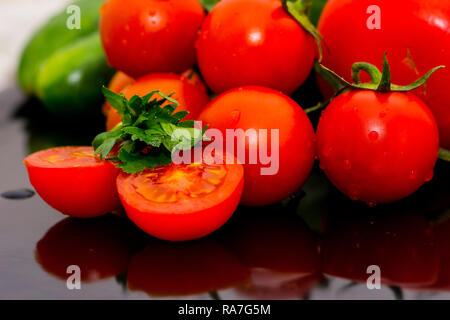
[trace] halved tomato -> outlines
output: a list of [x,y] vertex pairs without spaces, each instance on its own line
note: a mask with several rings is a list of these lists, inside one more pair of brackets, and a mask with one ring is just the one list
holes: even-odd
[[150,235],[161,239],[173,241],[184,241],[200,238],[214,231],[223,225],[231,216],[237,207],[241,197],[244,180],[243,175],[244,171],[242,164],[209,164],[205,162],[199,163],[163,166],[135,175],[120,174],[117,180],[117,186],[120,198],[129,218],[138,226]]
[[28,171],[30,182],[45,202],[55,209],[66,215],[85,218],[99,216],[110,212],[120,207],[120,202],[115,185],[115,180],[119,171],[111,162],[99,160],[95,155],[92,147],[58,147],[37,152],[28,156],[24,161]]

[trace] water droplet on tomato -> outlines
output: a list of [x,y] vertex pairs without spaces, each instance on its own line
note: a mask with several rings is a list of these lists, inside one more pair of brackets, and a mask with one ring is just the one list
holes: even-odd
[[31,197],[35,195],[35,192],[31,190],[27,189],[17,189],[19,190],[15,190],[7,191],[2,193],[1,196],[2,197],[6,199],[17,200],[26,199]]
[[372,142],[376,141],[378,139],[379,135],[377,131],[371,131],[369,134],[369,140]]
[[431,170],[426,174],[425,179],[425,181],[428,182],[432,180],[434,176],[434,172],[435,171]]
[[241,112],[238,110],[233,110],[230,115],[231,117],[232,125],[236,125],[239,121],[241,116]]
[[326,167],[323,162],[319,162],[319,165],[320,169],[325,170],[326,170]]
[[411,170],[410,172],[409,179],[411,180],[415,180],[417,177],[417,171],[415,170]]
[[322,152],[322,155],[325,157],[329,157],[332,151],[332,147],[328,146],[324,148]]
[[344,170],[348,170],[347,171],[351,169],[352,165],[351,166],[351,161],[349,160],[344,160]]

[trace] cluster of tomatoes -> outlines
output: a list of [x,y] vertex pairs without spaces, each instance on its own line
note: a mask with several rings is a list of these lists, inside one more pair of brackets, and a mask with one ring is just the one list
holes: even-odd
[[[134,175],[123,174],[112,163],[96,159],[91,148],[68,147],[37,152],[25,160],[32,183],[43,199],[62,213],[80,217],[98,216],[123,206],[131,220],[148,233],[159,238],[176,241],[195,239],[211,233],[227,221],[238,205],[262,206],[279,202],[300,189],[310,174],[316,156],[320,161],[321,167],[334,185],[354,200],[361,200],[371,205],[396,201],[411,194],[432,177],[440,146],[450,148],[450,113],[447,107],[450,91],[443,86],[450,80],[450,72],[441,70],[424,86],[409,93],[406,89],[393,90],[393,85],[362,89],[351,88],[333,99],[322,114],[316,133],[304,110],[289,96],[306,81],[320,55],[316,45],[317,34],[306,27],[287,3],[296,1],[268,0],[221,0],[207,15],[198,0],[128,0],[107,0],[101,9],[100,34],[108,61],[118,72],[111,82],[110,89],[129,98],[156,90],[173,96],[180,104],[177,111],[189,111],[188,119],[200,120],[223,133],[228,129],[279,129],[279,169],[275,175],[261,175],[262,164],[170,165]],[[384,52],[388,51],[392,68],[392,79],[407,84],[433,67],[450,63],[449,33],[450,4],[448,0],[423,3],[417,0],[390,1],[330,0],[325,8],[319,26],[325,45],[322,63],[349,80],[352,63],[366,61],[379,65]],[[381,30],[367,27],[367,8],[377,2],[383,11]],[[122,121],[115,109],[105,104],[108,131]],[[243,137],[246,150],[259,149],[260,144],[271,145],[269,137],[247,140]],[[318,79],[324,95],[331,95],[329,86]],[[399,25],[397,15],[400,10],[405,17],[404,25]],[[357,82],[368,80],[358,72],[353,78]],[[384,69],[383,78],[372,77],[372,81],[386,81]],[[211,100],[207,88],[219,96]],[[197,64],[200,74],[192,70]]]

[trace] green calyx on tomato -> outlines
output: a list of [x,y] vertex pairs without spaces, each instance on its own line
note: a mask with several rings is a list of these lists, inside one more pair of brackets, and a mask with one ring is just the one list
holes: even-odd
[[318,48],[319,56],[319,61],[322,61],[322,37],[314,25],[309,18],[309,11],[313,0],[281,0],[284,9],[312,36],[316,42]]
[[[316,72],[332,85],[336,90],[336,96],[348,89],[353,90],[371,90],[381,92],[407,92],[418,88],[425,84],[432,74],[439,69],[446,67],[444,66],[437,66],[416,81],[408,85],[404,86],[396,85],[391,83],[391,74],[389,64],[387,59],[387,55],[385,52],[383,59],[383,70],[381,73],[377,67],[369,63],[363,62],[357,62],[352,65],[352,76],[354,83],[351,84],[331,70],[319,63],[316,63],[315,68]],[[371,79],[371,82],[367,83],[362,83],[359,76],[361,71],[367,72]]]
[[[181,121],[188,115],[187,111],[174,112],[178,105],[177,101],[159,91],[153,91],[142,97],[135,95],[129,100],[122,94],[117,94],[104,87],[103,92],[108,102],[121,116],[122,121],[111,131],[102,133],[96,136],[92,143],[96,154],[102,159],[118,162],[118,166],[125,172],[133,174],[162,165],[168,165],[172,163],[171,154],[174,150],[189,150],[202,140],[208,140],[203,136],[206,128],[200,129],[194,128],[194,121]],[[117,154],[110,155],[113,150],[118,145]],[[156,94],[160,95],[162,99],[152,98]]]
[[[381,73],[378,68],[370,63],[362,62],[357,62],[352,65],[352,76],[354,83],[350,83],[331,70],[319,63],[315,63],[315,69],[317,73],[333,86],[336,91],[334,98],[335,97],[348,90],[371,90],[379,92],[408,92],[424,85],[428,80],[438,69],[445,68],[445,66],[438,66],[432,69],[420,78],[412,83],[404,86],[392,84],[391,79],[391,74],[389,64],[387,59],[387,55],[385,52],[383,59],[383,70]],[[450,151],[444,149],[440,149],[439,156],[440,160],[450,161]],[[362,83],[360,79],[360,73],[363,71],[367,72],[371,79],[372,82]],[[326,107],[330,101],[328,101],[314,107],[309,110],[306,110],[308,113]]]

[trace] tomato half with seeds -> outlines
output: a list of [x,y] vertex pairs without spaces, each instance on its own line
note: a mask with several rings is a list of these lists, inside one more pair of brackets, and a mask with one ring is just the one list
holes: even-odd
[[120,202],[115,185],[115,181],[119,171],[111,162],[99,160],[94,154],[93,147],[61,147],[44,150],[34,153],[25,158],[24,162],[28,171],[30,181],[36,191],[46,203],[63,214],[75,217],[85,218],[99,216],[110,212],[120,207]]
[[317,146],[320,165],[332,183],[340,190],[354,200],[360,200],[370,204],[394,202],[411,194],[426,182],[432,179],[439,148],[439,139],[437,126],[431,111],[420,99],[409,93],[392,92],[385,93],[364,90],[360,91],[349,91],[335,98],[323,112],[317,130]]
[[203,237],[221,227],[231,216],[239,203],[243,188],[244,178],[243,166],[239,164],[209,164],[204,163],[199,163],[163,166],[134,175],[130,175],[123,173],[118,176],[117,186],[121,200],[129,218],[139,227],[152,236],[165,240],[176,241],[185,241]]
[[[128,100],[135,95],[143,96],[152,91],[158,90],[167,95],[174,93],[172,97],[180,103],[175,112],[182,111],[188,111],[189,113],[184,120],[193,120],[199,114],[201,110],[210,100],[205,86],[196,73],[191,72],[180,75],[169,73],[157,73],[144,76],[138,79],[133,83],[122,89],[123,93]],[[110,108],[107,112],[107,130],[112,130],[121,121],[121,117],[114,108]]]

